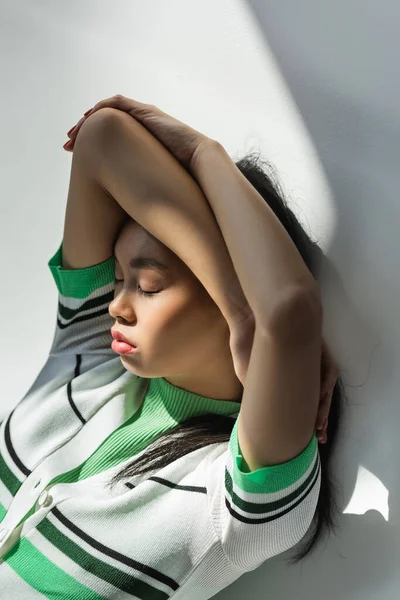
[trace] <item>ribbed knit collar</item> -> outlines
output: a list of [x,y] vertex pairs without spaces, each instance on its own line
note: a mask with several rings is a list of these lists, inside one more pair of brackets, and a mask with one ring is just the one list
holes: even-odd
[[59,475],[53,479],[51,483],[72,483],[86,478],[108,469],[130,458],[144,449],[158,438],[159,434],[167,431],[190,417],[213,413],[213,414],[237,416],[240,410],[240,403],[228,400],[220,400],[204,397],[172,385],[163,378],[152,378],[147,380],[147,388],[144,392],[144,401],[140,410],[133,413],[129,418],[113,431],[83,463],[65,473]]
[[201,396],[183,389],[171,384],[163,378],[151,378],[149,381],[149,386],[146,393],[146,400],[156,404],[162,404],[171,417],[177,422],[181,422],[190,417],[211,413],[222,415],[234,415],[240,412],[240,403],[229,400],[220,400]]

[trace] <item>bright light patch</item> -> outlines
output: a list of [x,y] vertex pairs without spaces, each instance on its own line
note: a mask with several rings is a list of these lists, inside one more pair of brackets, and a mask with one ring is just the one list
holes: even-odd
[[358,471],[355,489],[352,497],[347,507],[343,512],[345,514],[364,514],[369,510],[376,510],[383,516],[386,521],[389,521],[389,508],[388,501],[389,491],[383,484],[379,478],[360,464]]

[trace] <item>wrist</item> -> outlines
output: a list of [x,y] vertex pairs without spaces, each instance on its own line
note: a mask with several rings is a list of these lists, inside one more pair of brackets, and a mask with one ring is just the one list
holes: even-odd
[[190,164],[190,171],[193,176],[197,179],[200,177],[203,171],[203,165],[204,157],[206,160],[208,156],[216,152],[225,152],[225,150],[221,144],[217,140],[211,139],[213,138],[204,137],[199,143],[196,149],[193,154]]

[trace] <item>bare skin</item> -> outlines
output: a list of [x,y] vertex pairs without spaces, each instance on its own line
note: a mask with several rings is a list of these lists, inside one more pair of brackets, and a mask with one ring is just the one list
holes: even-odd
[[[118,330],[139,349],[135,354],[121,355],[121,360],[126,369],[142,377],[163,377],[173,385],[199,395],[220,400],[241,401],[243,387],[235,372],[229,344],[230,332],[228,325],[219,309],[202,285],[183,261],[167,247],[130,218],[121,230],[115,245],[114,253],[116,260],[116,279],[124,280],[116,284],[114,299],[109,306],[109,313],[116,321],[113,328]],[[130,260],[139,256],[156,259],[168,267],[164,272],[150,269],[130,269],[129,264]],[[141,296],[138,286],[145,291],[162,291],[151,296]]]
[[[203,135],[151,105],[145,105],[134,100],[118,95],[98,103],[86,113],[73,129],[68,132],[70,140],[63,146],[68,152],[72,152],[75,140],[81,126],[90,115],[104,107],[110,107],[127,113],[140,122],[173,153],[186,168],[193,157],[193,151],[200,146]],[[233,360],[234,367],[233,371],[236,382],[243,386],[246,378],[250,355],[252,349],[254,330],[254,320],[252,314],[244,314],[242,309],[239,321],[235,317],[230,326],[230,336],[229,341],[231,358],[227,361]],[[322,340],[320,401],[315,425],[320,443],[326,443],[326,431],[333,390],[339,373],[338,367],[330,352],[326,343]],[[183,376],[179,373],[180,381],[187,380],[187,374]],[[155,297],[141,298],[154,301]],[[126,323],[122,316],[122,320],[117,323]],[[212,392],[205,395],[212,397]],[[191,374],[189,381],[193,381]],[[202,288],[202,292],[208,293]],[[224,376],[221,371],[220,377]],[[218,356],[218,365],[220,361]],[[198,283],[197,279],[193,280]]]

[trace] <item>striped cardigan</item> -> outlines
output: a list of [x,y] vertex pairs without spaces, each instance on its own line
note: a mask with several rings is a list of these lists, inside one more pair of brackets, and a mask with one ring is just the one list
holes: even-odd
[[209,413],[238,417],[238,403],[202,397],[171,385],[163,378],[145,379],[128,372],[111,348],[113,320],[107,309],[114,293],[114,258],[86,269],[66,270],[62,268],[62,243],[48,264],[58,290],[57,325],[48,359],[29,390],[0,426],[0,596],[2,600],[74,599],[85,600],[111,599],[122,600],[207,599],[271,557],[293,547],[306,534],[314,515],[320,487],[320,463],[315,433],[306,449],[290,462],[249,472],[238,446],[236,419],[229,442],[213,444],[192,452],[154,473],[129,478],[110,489],[111,477],[154,442],[158,435],[191,416]]

